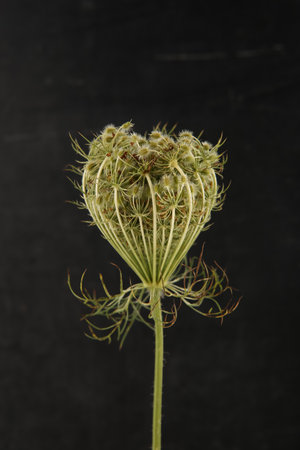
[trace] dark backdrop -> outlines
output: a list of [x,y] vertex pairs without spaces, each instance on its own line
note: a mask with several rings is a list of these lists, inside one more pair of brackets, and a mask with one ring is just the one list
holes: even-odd
[[299,378],[297,346],[299,305],[298,219],[299,197],[298,169],[299,157],[299,1],[225,2],[199,2],[198,12],[186,1],[123,1],[118,4],[93,0],[2,1],[0,15],[1,213],[0,450],[149,449],[151,444],[151,417],[153,357],[153,335],[144,325],[135,325],[120,353],[116,342],[110,345],[94,342],[84,337],[85,325],[79,320],[83,310],[67,289],[66,275],[68,267],[76,284],[83,269],[88,268],[88,283],[97,286],[97,275],[100,270],[112,290],[116,286],[118,274],[111,261],[120,264],[129,277],[130,272],[96,230],[81,222],[87,216],[64,201],[79,198],[66,178],[64,167],[75,159],[67,133],[97,133],[108,123],[120,124],[132,118],[138,131],[144,132],[160,121],[198,132],[205,128],[205,138],[213,142],[224,132],[229,159],[225,172],[225,182],[232,181],[223,212],[213,215],[214,226],[200,237],[192,252],[197,255],[205,239],[205,258],[209,263],[215,259],[227,269],[231,282],[244,297],[238,309],[223,323],[203,318],[182,307],[176,325],[165,333],[166,341],[163,434],[164,450],[277,450],[298,448],[297,387]]

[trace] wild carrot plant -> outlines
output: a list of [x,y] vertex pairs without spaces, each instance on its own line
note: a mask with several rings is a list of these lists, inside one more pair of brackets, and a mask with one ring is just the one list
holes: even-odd
[[[110,341],[114,334],[122,345],[134,322],[139,320],[155,331],[155,360],[152,450],[161,450],[161,426],[163,363],[163,329],[175,323],[179,305],[184,304],[203,316],[222,318],[236,308],[238,302],[231,302],[231,288],[224,270],[217,266],[208,266],[202,259],[203,247],[199,258],[187,258],[187,253],[196,240],[200,232],[208,228],[212,212],[222,208],[225,190],[223,186],[218,185],[226,158],[219,150],[223,143],[221,138],[215,146],[194,136],[191,131],[182,131],[177,135],[174,128],[168,131],[166,127],[156,127],[149,134],[141,135],[132,131],[133,124],[128,122],[119,127],[110,124],[91,140],[86,140],[88,151],[84,151],[76,139],[71,137],[73,148],[81,158],[77,166],[71,165],[69,169],[81,177],[81,181],[72,181],[81,194],[81,200],[73,203],[89,212],[89,224],[97,226],[102,234],[137,275],[140,282],[124,287],[122,275],[120,270],[120,292],[114,295],[110,293],[101,275],[100,279],[105,293],[105,297],[97,297],[95,293],[91,294],[84,288],[84,271],[80,283],[80,294],[74,291],[68,278],[69,286],[73,294],[90,309],[85,318],[91,339]],[[105,327],[96,322],[99,316],[109,320]],[[222,294],[229,294],[229,301],[221,305]]]

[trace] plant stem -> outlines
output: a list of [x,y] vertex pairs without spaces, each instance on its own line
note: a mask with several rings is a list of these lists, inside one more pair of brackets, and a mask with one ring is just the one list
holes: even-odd
[[154,379],[154,387],[153,410],[152,446],[152,450],[161,450],[161,428],[162,406],[162,394],[163,372],[163,328],[160,297],[161,297],[161,288],[152,288],[150,292],[151,296],[152,315],[155,325],[155,356]]

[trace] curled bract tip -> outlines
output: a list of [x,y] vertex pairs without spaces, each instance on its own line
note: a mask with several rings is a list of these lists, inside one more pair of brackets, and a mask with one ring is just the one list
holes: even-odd
[[[177,319],[180,307],[184,304],[199,314],[210,318],[221,319],[222,323],[224,318],[237,308],[241,298],[235,299],[225,271],[216,262],[214,266],[208,266],[203,260],[203,248],[200,257],[187,259],[180,265],[174,273],[172,278],[165,283],[161,284],[161,300],[163,327],[168,328],[174,325]],[[131,328],[135,321],[141,322],[153,329],[152,311],[153,307],[151,303],[150,290],[141,283],[131,284],[126,290],[123,285],[123,278],[121,269],[117,265],[113,264],[120,273],[120,288],[117,294],[110,293],[101,273],[99,277],[105,296],[98,297],[94,290],[91,295],[84,286],[84,281],[86,270],[82,274],[79,285],[79,292],[75,292],[71,285],[70,274],[68,274],[68,285],[73,295],[83,303],[88,310],[81,319],[87,323],[88,329],[87,336],[95,340],[111,342],[114,335],[120,343],[121,348]]]

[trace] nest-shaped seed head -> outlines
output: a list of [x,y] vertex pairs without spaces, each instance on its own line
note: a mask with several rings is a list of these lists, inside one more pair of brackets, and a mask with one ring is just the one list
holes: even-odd
[[109,125],[89,143],[89,149],[87,155],[80,147],[77,141],[73,140],[74,147],[85,159],[81,169],[82,179],[81,191],[84,203],[89,212],[93,222],[100,230],[103,235],[141,279],[145,286],[162,285],[168,281],[179,264],[195,241],[201,230],[207,227],[212,210],[221,208],[225,190],[218,187],[216,175],[221,175],[225,158],[217,152],[222,143],[221,139],[214,145],[196,138],[191,131],[184,130],[177,135],[172,131],[168,133],[165,126],[160,130],[157,126],[151,133],[143,136],[132,131],[133,125],[130,121],[119,127]]

